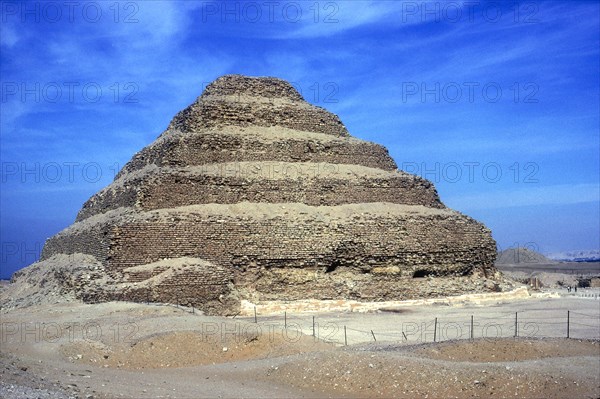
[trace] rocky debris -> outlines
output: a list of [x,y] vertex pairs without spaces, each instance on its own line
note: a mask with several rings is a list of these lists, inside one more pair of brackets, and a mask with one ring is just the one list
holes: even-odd
[[451,342],[410,346],[391,344],[350,347],[343,351],[308,354],[266,370],[263,379],[267,381],[283,381],[295,387],[319,392],[322,397],[342,397],[346,395],[377,398],[428,398],[517,397],[521,398],[540,397],[557,398],[596,397],[598,393],[599,374],[585,369],[584,364],[596,370],[600,347],[597,341],[553,339],[483,339],[472,342]]
[[13,274],[11,281],[0,294],[0,306],[3,313],[15,308],[31,306],[41,304],[57,304],[75,300],[85,292],[92,292],[110,284],[111,279],[101,262],[92,256],[78,253],[70,255],[58,254],[48,259],[33,264]]
[[230,333],[222,335],[210,335],[201,331],[188,331],[161,333],[137,339],[133,343],[108,346],[97,342],[79,341],[68,343],[61,347],[61,355],[72,363],[79,364],[85,367],[97,367],[134,370],[175,368],[235,362],[293,355],[318,351],[323,352],[334,350],[334,346],[304,335],[300,336],[293,341],[285,338],[284,334],[257,334],[256,326],[228,323]]
[[48,399],[72,399],[80,397],[78,388],[74,387],[63,386],[59,381],[51,381],[34,373],[21,363],[19,359],[4,352],[0,352],[0,397],[6,399],[25,399],[29,398]]

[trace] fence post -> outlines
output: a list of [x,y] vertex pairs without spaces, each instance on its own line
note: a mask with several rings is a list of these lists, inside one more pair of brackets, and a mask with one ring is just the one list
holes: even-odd
[[312,316],[312,327],[313,337],[316,337],[315,324],[315,316]]
[[568,309],[567,314],[567,338],[570,338],[570,312]]
[[372,329],[371,332],[375,342],[377,341],[374,333]]
[[434,321],[434,333],[433,342],[436,342],[437,334],[437,316]]
[[284,328],[287,329],[287,311],[284,311]]
[[471,315],[471,322],[470,335],[470,339],[473,340],[474,336],[474,317],[475,316]]
[[518,335],[518,312],[515,312],[515,328],[514,337],[517,337]]
[[257,313],[256,306],[254,306],[254,322],[257,323]]
[[345,346],[347,346],[347,334],[346,327],[344,324],[344,338]]

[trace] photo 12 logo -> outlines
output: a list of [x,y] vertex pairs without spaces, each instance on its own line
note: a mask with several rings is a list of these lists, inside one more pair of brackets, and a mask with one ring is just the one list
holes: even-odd
[[412,81],[401,83],[401,95],[403,103],[415,102],[426,103],[455,103],[464,102],[473,103],[482,101],[486,103],[497,103],[503,98],[509,98],[512,102],[528,104],[539,103],[537,96],[540,87],[534,82],[515,82],[506,88],[497,82],[417,82]]
[[459,2],[453,1],[401,1],[401,19],[402,23],[432,22],[439,23],[462,23],[466,22],[471,23],[481,22],[488,23],[498,23],[502,21],[511,24],[533,24],[541,22],[538,16],[539,6],[537,2],[530,1],[522,2],[497,2],[463,1]]
[[107,86],[103,86],[96,82],[79,82],[75,81],[63,82],[24,82],[8,81],[2,83],[0,89],[0,99],[1,103],[6,103],[12,101],[19,101],[23,103],[57,103],[61,102],[74,103],[97,103],[104,99],[116,103],[140,103],[137,95],[139,91],[139,87],[137,83],[133,82],[124,82],[126,83],[114,82]]
[[2,241],[0,248],[1,248],[1,254],[0,259],[2,264],[6,264],[13,261],[28,262],[37,262],[40,257],[43,243],[37,242],[27,242],[23,241],[19,242],[15,241]]
[[[45,241],[2,241],[0,245],[0,260],[3,265],[12,262],[33,263],[39,261],[42,254],[42,250],[45,244]],[[70,254],[62,254],[66,256],[65,260],[70,263],[76,262],[78,254],[72,253]]]
[[232,163],[210,164],[200,165],[198,168],[202,173],[220,177],[227,177],[245,179],[250,179],[259,177],[266,179],[308,179],[333,177],[339,173],[339,165],[335,164],[317,163],[300,163],[296,164],[283,162],[268,162],[258,165],[253,163],[239,162],[230,162]]
[[139,326],[133,322],[129,322],[123,323],[117,322],[104,326],[97,322],[89,322],[85,323],[75,322],[23,322],[19,323],[13,322],[2,322],[0,325],[0,343],[4,345],[14,342],[24,343],[28,342],[33,343],[57,343],[63,341],[73,342],[77,340],[94,341],[104,340],[114,343],[127,343],[132,342],[139,330]]
[[15,162],[7,161],[1,163],[1,180],[2,184],[11,183],[49,183],[53,184],[58,183],[75,183],[79,182],[92,183],[97,183],[105,176],[110,176],[113,180],[121,168],[117,162],[111,165],[103,165],[97,162],[47,162],[43,163],[39,162]]
[[523,163],[515,162],[509,165],[505,165],[495,162],[491,162],[483,163],[475,161],[467,162],[449,162],[443,163],[437,162],[433,163],[421,162],[402,162],[400,168],[409,174],[413,174],[436,183],[442,182],[451,183],[465,182],[472,183],[483,181],[487,183],[497,183],[503,180],[526,184],[539,183],[538,174],[540,168],[538,164],[534,162],[527,162]]
[[326,83],[315,82],[303,85],[297,82],[289,82],[304,98],[307,101],[314,104],[319,103],[338,103],[339,85],[335,82],[324,82]]
[[274,23],[278,22],[291,23],[295,24],[301,22],[324,23],[331,24],[339,22],[338,18],[339,6],[337,2],[308,2],[300,1],[296,2],[282,1],[209,1],[207,2],[202,2],[200,9],[202,23],[212,22],[229,23]]
[[2,23],[12,22],[29,23],[72,23],[87,23],[94,24],[103,22],[134,24],[138,22],[139,3],[130,1],[122,2],[109,1],[105,2],[83,1],[2,1],[1,6]]

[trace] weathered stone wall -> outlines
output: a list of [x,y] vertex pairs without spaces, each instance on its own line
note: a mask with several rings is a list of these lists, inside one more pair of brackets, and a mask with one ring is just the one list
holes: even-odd
[[[485,271],[492,266],[496,253],[493,249],[493,241],[484,226],[456,214],[440,215],[409,215],[400,218],[370,217],[358,216],[352,220],[324,223],[309,218],[303,220],[235,218],[189,214],[173,215],[170,222],[137,222],[116,226],[109,232],[110,250],[101,260],[112,274],[122,273],[128,268],[175,257],[194,257],[208,260],[234,272],[236,287],[250,290],[265,299],[298,299],[310,297],[323,298],[410,298],[437,295],[444,286],[443,279],[430,289],[424,289],[424,284],[413,284],[413,279],[427,276],[448,277],[453,278],[469,274],[476,270]],[[86,252],[90,236],[80,235],[55,237],[48,244],[45,254],[49,257],[51,248],[62,253]],[[460,286],[452,285],[454,291],[462,292]]]
[[135,155],[124,167],[115,178],[120,177],[151,164],[155,164],[159,166],[188,166],[230,162],[261,161],[300,162],[325,162],[333,164],[348,164],[359,165],[387,170],[395,170],[397,166],[385,147],[374,143],[356,140],[325,140],[286,138],[273,138],[269,140],[259,140],[251,135],[247,135],[219,133],[205,133],[161,138],[159,142],[146,147]]
[[[335,177],[336,173],[321,173],[326,176],[332,174],[333,178],[305,177],[282,179],[255,179],[243,177],[210,176],[202,174],[193,174],[185,170],[163,170],[159,173],[151,173],[143,177],[122,182],[118,187],[100,192],[86,202],[77,216],[78,222],[90,216],[120,207],[136,207],[142,210],[165,209],[194,204],[218,203],[222,204],[243,202],[282,203],[290,202],[311,205],[335,205],[356,203],[385,202],[401,204],[420,205],[436,208],[443,208],[436,190],[429,181],[409,175],[398,175],[387,178],[366,177],[358,179]],[[289,164],[281,168],[289,167],[294,169],[282,171],[291,174],[311,171],[304,171],[296,164]],[[230,173],[246,175],[251,172],[231,170]],[[331,165],[334,170],[336,165]]]
[[110,256],[110,248],[113,236],[112,233],[113,227],[105,224],[92,227],[78,232],[60,233],[47,239],[42,250],[40,257],[40,261],[46,260],[54,255],[61,254],[67,254],[69,255],[78,253],[91,255],[104,264],[106,264]]
[[[294,268],[331,273],[337,270],[351,271],[357,275],[368,273],[384,276],[379,281],[386,286],[390,276],[408,278],[429,276],[456,276],[468,274],[475,269],[483,270],[492,267],[496,254],[493,241],[484,226],[457,214],[409,215],[402,217],[378,217],[359,215],[349,220],[330,221],[326,223],[308,217],[300,220],[277,217],[270,219],[236,218],[219,215],[210,216],[172,213],[169,222],[151,221],[128,223],[114,227],[108,233],[109,253],[103,252],[100,259],[109,270],[120,272],[126,268],[155,262],[164,258],[193,257],[205,259],[236,271],[236,284],[252,284],[266,270],[281,269],[288,274]],[[44,256],[50,256],[54,253],[87,252],[94,234],[103,234],[103,229],[94,228],[89,234],[79,233],[71,236],[65,234],[51,238],[44,250]],[[308,284],[317,287],[312,294],[325,293],[329,296],[334,295],[337,288],[334,284],[326,290],[320,285]],[[271,281],[264,292],[280,293],[275,279],[265,278],[262,284],[267,287],[265,281]],[[299,295],[309,294],[304,290]]]
[[[114,272],[108,278],[100,265],[92,268],[88,265],[82,272],[79,262],[86,257],[79,255],[71,258],[73,263],[72,268],[78,271],[78,275],[48,276],[48,280],[58,279],[65,292],[71,293],[88,303],[95,303],[115,300],[122,301],[170,303],[193,307],[209,314],[232,315],[240,312],[240,299],[234,287],[232,270],[197,258],[174,258],[123,270],[123,274]],[[57,262],[57,257],[39,264],[50,267]]]
[[283,300],[292,301],[310,298],[325,300],[344,298],[365,301],[407,300],[421,298],[438,298],[448,296],[494,290],[493,284],[486,284],[481,280],[473,279],[468,276],[453,276],[424,278],[414,277],[408,274],[404,275],[397,273],[370,273],[358,274],[344,271],[327,273],[305,270],[297,270],[274,269],[262,271],[260,278],[253,287],[256,292],[253,299],[257,301]]
[[387,179],[365,178],[355,181],[334,178],[328,179],[264,180],[253,180],[204,176],[182,177],[171,175],[147,185],[143,197],[139,202],[142,209],[172,208],[185,205],[208,203],[236,203],[244,201],[268,203],[303,203],[309,205],[334,205],[354,203],[383,202],[426,206],[439,208],[443,207],[436,192],[428,181],[400,177]]
[[176,129],[185,132],[191,132],[205,128],[212,128],[222,126],[259,126],[264,127],[279,126],[302,131],[321,133],[348,138],[349,133],[339,118],[335,115],[321,108],[313,106],[299,107],[285,104],[279,105],[273,105],[266,103],[235,103],[215,100],[205,101],[201,99],[177,114],[170,124],[168,129]]
[[289,268],[320,268],[352,267],[366,272],[377,266],[401,266],[404,272],[411,275],[419,269],[423,274],[452,275],[468,273],[473,267],[488,267],[495,258],[495,251],[486,251],[491,239],[482,236],[483,228],[479,225],[458,224],[451,218],[420,218],[365,220],[329,225],[319,222],[275,220],[234,220],[188,216],[172,223],[136,223],[119,226],[113,233],[109,268],[119,269],[153,262],[165,258],[188,256],[206,259],[222,265],[228,265],[242,269],[282,267]]
[[[143,302],[174,303],[185,306],[192,306],[201,310],[208,314],[234,314],[239,310],[240,302],[233,294],[233,273],[230,269],[201,260],[189,262],[185,260],[172,259],[154,264],[142,266],[146,273],[146,278],[139,280],[139,284],[129,285],[124,289],[115,292],[119,297],[130,301]],[[130,281],[130,274],[126,272],[126,281]],[[152,270],[154,265],[158,266],[156,270]],[[137,274],[135,279],[142,277]],[[167,266],[168,262],[173,265]]]

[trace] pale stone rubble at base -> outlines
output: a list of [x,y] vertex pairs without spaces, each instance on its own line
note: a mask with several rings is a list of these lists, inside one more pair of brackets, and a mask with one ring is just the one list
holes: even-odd
[[529,298],[530,294],[527,287],[520,287],[511,291],[475,294],[466,294],[449,297],[395,301],[361,302],[362,301],[340,299],[336,300],[319,300],[311,299],[295,301],[267,301],[256,304],[246,300],[241,300],[240,316],[254,316],[256,311],[260,316],[281,314],[285,312],[295,313],[312,312],[374,312],[383,310],[400,309],[404,307],[428,305],[447,305],[451,306],[470,305],[480,305],[509,300],[520,300]]

